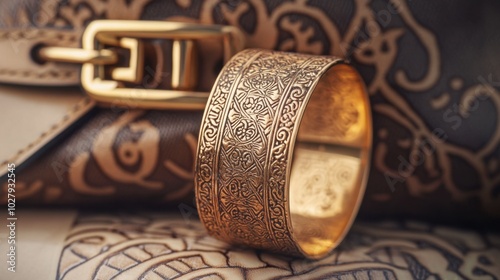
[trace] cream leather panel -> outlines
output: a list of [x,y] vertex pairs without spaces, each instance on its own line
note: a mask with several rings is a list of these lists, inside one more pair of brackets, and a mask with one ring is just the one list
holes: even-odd
[[[19,220],[7,220],[7,218],[12,218],[12,216],[7,216],[7,211],[0,212],[0,218],[3,223],[0,229],[0,261],[2,265],[0,276],[1,279],[19,280],[32,279],[56,279],[58,265],[61,253],[65,245],[65,239],[69,235],[72,225],[76,219],[77,213],[75,210],[63,210],[59,209],[55,211],[38,209],[34,210],[23,210],[17,210],[15,217]],[[16,246],[15,257],[15,273],[7,270],[13,263],[6,262],[11,258],[6,254],[10,253],[10,246]],[[15,234],[15,243],[6,244],[12,234]],[[5,225],[12,225],[11,222],[15,223],[15,227],[10,228]]]
[[77,88],[53,88],[0,85],[0,144],[0,176],[4,175],[7,168],[7,164],[13,162],[18,166],[79,118],[87,112],[94,106],[94,102],[87,97]]

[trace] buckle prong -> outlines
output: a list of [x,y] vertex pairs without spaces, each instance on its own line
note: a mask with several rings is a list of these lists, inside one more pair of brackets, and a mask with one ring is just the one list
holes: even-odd
[[90,63],[98,65],[108,65],[117,63],[118,59],[117,54],[113,51],[108,49],[94,50],[89,50],[74,48],[57,47],[49,46],[44,46],[39,49],[38,54],[39,58],[45,61],[76,63],[82,64],[85,63]]

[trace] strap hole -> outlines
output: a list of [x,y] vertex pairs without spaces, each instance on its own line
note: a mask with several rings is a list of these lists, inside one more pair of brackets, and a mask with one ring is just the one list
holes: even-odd
[[32,61],[39,65],[43,65],[47,63],[47,61],[43,60],[40,56],[39,54],[41,49],[47,46],[47,45],[43,43],[39,43],[32,47],[30,54]]

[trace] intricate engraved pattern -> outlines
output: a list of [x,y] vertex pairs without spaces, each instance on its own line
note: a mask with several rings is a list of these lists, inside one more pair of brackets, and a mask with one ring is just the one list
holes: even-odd
[[[290,236],[290,219],[286,210],[288,198],[286,177],[291,159],[290,150],[295,139],[291,139],[298,125],[298,116],[304,109],[304,101],[312,92],[322,73],[339,60],[337,58],[286,54],[278,52],[247,50],[237,55],[225,68],[215,85],[206,110],[200,133],[201,137],[197,167],[200,174],[195,178],[198,192],[197,198],[202,220],[212,234],[234,243],[250,245],[281,252],[297,254],[298,250]],[[228,87],[224,81],[230,77],[233,81],[232,88]]]
[[236,248],[208,236],[199,221],[182,219],[179,215],[151,213],[109,213],[105,214],[81,213],[69,234],[59,263],[58,278],[63,280],[82,279],[249,279],[373,279],[500,279],[500,235],[488,232],[477,232],[413,222],[397,223],[356,223],[341,246],[324,259],[313,261]]

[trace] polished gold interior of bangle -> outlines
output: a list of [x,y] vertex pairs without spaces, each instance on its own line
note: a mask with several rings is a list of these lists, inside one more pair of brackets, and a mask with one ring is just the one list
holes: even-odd
[[348,230],[355,216],[363,195],[369,162],[372,133],[369,102],[364,85],[358,73],[350,65],[338,64],[329,69],[320,80],[309,100],[302,119],[294,149],[290,181],[290,211],[294,238],[305,255],[318,257],[327,253],[341,241]]

